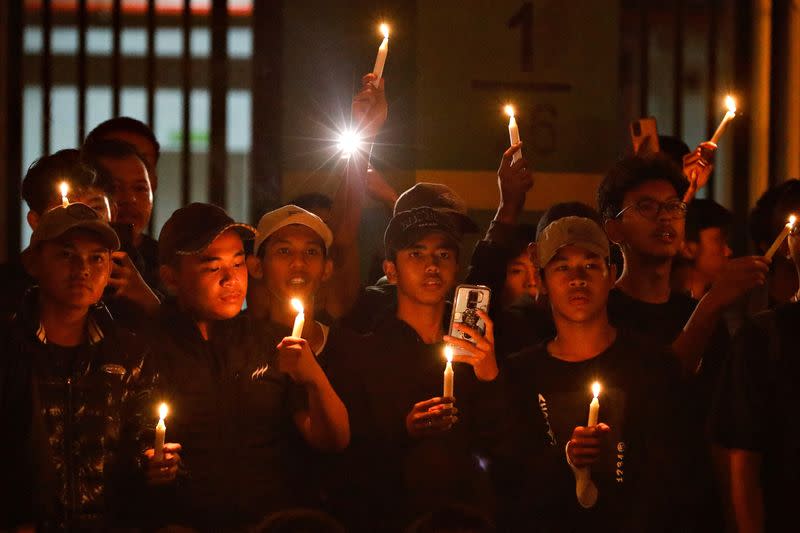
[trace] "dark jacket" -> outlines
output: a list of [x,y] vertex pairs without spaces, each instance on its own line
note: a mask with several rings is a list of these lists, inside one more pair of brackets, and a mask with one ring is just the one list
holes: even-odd
[[0,410],[4,430],[3,449],[10,471],[0,484],[0,527],[10,527],[17,524],[38,523],[41,529],[99,529],[126,522],[144,485],[140,461],[144,449],[150,447],[155,419],[149,396],[154,377],[147,364],[147,351],[138,337],[117,327],[102,304],[91,308],[87,325],[87,343],[73,348],[65,348],[49,343],[38,317],[37,293],[35,289],[27,293],[20,311],[0,328]]

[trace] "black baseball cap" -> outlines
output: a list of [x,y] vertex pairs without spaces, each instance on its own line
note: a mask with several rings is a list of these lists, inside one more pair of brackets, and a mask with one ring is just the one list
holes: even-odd
[[463,233],[477,233],[479,229],[473,220],[468,216],[466,203],[456,192],[446,185],[435,183],[420,182],[401,194],[396,201],[394,206],[393,215],[417,208],[428,207],[443,213],[449,214],[454,220],[457,228]]
[[428,207],[421,207],[397,213],[390,221],[385,233],[384,242],[387,257],[392,256],[394,252],[408,247],[422,239],[426,235],[433,232],[440,232],[444,234],[453,242],[454,246],[458,249],[461,234],[452,217],[435,209]]
[[171,262],[178,255],[194,255],[202,252],[221,234],[230,229],[236,230],[244,240],[252,240],[256,233],[254,228],[246,224],[236,222],[220,207],[205,203],[192,203],[175,211],[164,225],[159,235],[159,263],[163,265]]

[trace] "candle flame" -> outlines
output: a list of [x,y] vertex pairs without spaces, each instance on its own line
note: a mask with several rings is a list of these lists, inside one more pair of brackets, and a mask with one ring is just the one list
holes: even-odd
[[165,419],[168,413],[168,407],[166,403],[161,403],[159,407],[159,416],[161,420]]
[[595,399],[598,397],[601,389],[599,382],[594,382],[592,386],[592,391]]
[[451,346],[447,345],[444,349],[444,353],[445,357],[448,362],[452,362],[453,354],[453,350]]
[[302,302],[298,299],[296,298],[292,298],[290,302],[292,306],[298,313],[302,313],[304,310]]
[[796,221],[796,217],[795,215],[791,215],[788,220],[788,225],[789,227],[793,227],[794,226]]
[[384,23],[383,22],[380,26],[380,31],[384,36],[387,40],[389,37],[389,28],[388,24]]
[[513,118],[515,115],[515,111],[513,106],[509,104],[504,107],[504,111],[506,115]]
[[67,182],[66,181],[62,181],[59,185],[59,187],[60,193],[62,197],[67,197],[69,190],[69,186]]
[[727,95],[725,98],[725,104],[729,112],[734,113],[735,113],[737,109],[735,100],[732,95]]

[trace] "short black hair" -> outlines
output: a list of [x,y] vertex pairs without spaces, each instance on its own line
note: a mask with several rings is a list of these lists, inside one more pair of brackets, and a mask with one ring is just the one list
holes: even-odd
[[108,137],[111,134],[115,132],[128,132],[146,138],[153,146],[157,162],[160,156],[160,145],[152,129],[144,123],[136,119],[125,116],[108,119],[101,123],[92,130],[85,138],[84,144],[92,143]]
[[575,216],[589,219],[595,221],[602,229],[603,225],[603,218],[597,210],[586,204],[579,202],[561,202],[553,205],[546,210],[539,219],[536,230],[536,239],[546,227],[557,220],[570,216]]
[[148,178],[151,179],[149,166],[140,152],[131,144],[127,142],[115,139],[104,139],[100,138],[84,144],[81,149],[81,156],[84,163],[96,171],[98,181],[102,183],[104,188],[108,187],[113,191],[113,180],[108,171],[102,164],[100,159],[105,158],[109,158],[117,160],[133,157],[137,158],[145,167],[148,173]]
[[681,167],[683,166],[683,157],[690,152],[690,148],[684,141],[677,137],[664,135],[658,135],[660,150],[664,155]]
[[729,230],[732,222],[732,213],[722,205],[710,199],[695,199],[689,204],[686,217],[685,232],[685,240],[693,242],[698,242],[700,232],[705,229],[714,228],[719,228],[726,232]]
[[331,209],[333,205],[333,200],[328,196],[321,193],[312,192],[300,195],[289,201],[288,204],[296,206],[312,212],[316,209]]
[[672,185],[678,197],[682,198],[688,188],[688,181],[683,174],[681,167],[677,165],[665,155],[659,153],[645,156],[632,156],[621,159],[611,168],[602,182],[598,190],[598,207],[602,215],[607,219],[612,219],[623,209],[622,204],[626,193],[650,181],[665,181]]
[[50,155],[39,158],[28,169],[21,185],[21,195],[31,211],[41,214],[48,208],[59,195],[58,185],[62,181],[67,181],[72,190],[80,190],[95,187],[103,188],[98,184],[95,171],[81,162],[80,152],[76,149],[64,149]]
[[537,228],[530,224],[519,224],[514,229],[511,241],[508,250],[507,263],[518,257],[528,249],[528,245],[536,239]]

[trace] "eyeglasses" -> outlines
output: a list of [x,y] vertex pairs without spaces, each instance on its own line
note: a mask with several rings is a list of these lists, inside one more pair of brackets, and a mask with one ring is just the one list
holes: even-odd
[[666,202],[661,202],[651,199],[643,199],[622,209],[614,218],[619,218],[628,210],[633,208],[644,218],[650,220],[655,220],[663,210],[669,217],[674,219],[685,218],[687,210],[687,204],[679,200],[674,200]]

